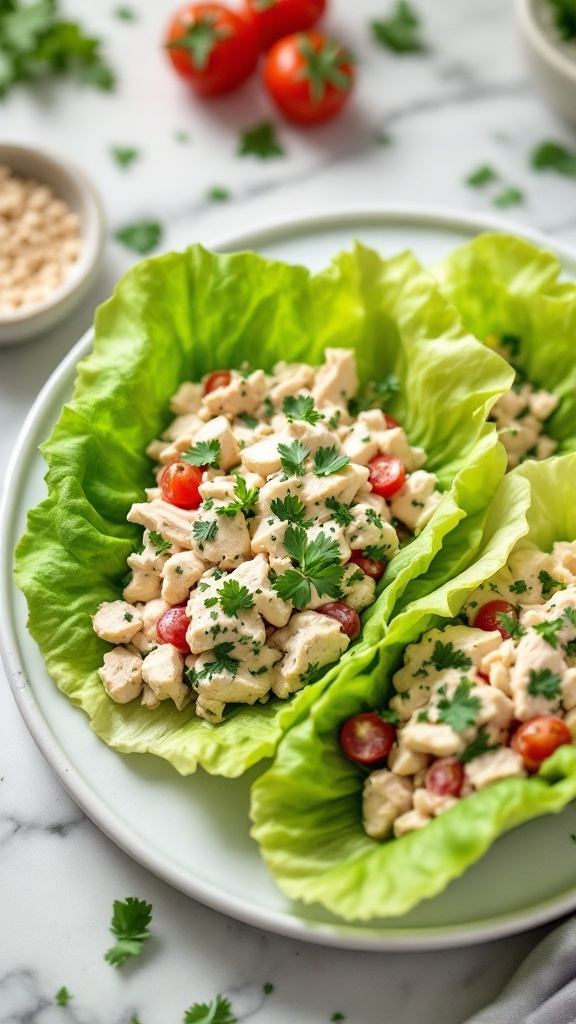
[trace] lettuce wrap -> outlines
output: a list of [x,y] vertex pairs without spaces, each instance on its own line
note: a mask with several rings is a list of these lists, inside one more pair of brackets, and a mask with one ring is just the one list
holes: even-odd
[[[27,531],[17,547],[16,578],[29,603],[29,628],[57,685],[90,716],[92,728],[110,745],[123,752],[150,752],[165,758],[182,774],[192,773],[199,763],[209,772],[234,778],[264,757],[272,756],[281,732],[301,716],[330,681],[353,679],[373,660],[372,646],[379,642],[407,584],[437,559],[444,540],[466,515],[480,515],[504,473],[504,454],[487,417],[494,400],[511,385],[512,372],[503,360],[466,333],[454,308],[442,298],[433,280],[410,253],[386,261],[360,245],[340,255],[326,271],[314,275],[304,268],[267,260],[252,253],[216,255],[199,246],[139,263],[118,285],[112,298],[96,312],[94,350],[80,365],[73,396],[42,450],[47,462],[48,497],[29,514]],[[92,630],[91,618],[100,602],[120,598],[127,557],[141,540],[141,529],[125,521],[131,503],[143,500],[145,487],[153,483],[145,448],[170,422],[169,399],[180,383],[221,367],[238,367],[248,357],[252,365],[269,370],[278,359],[321,363],[325,346],[354,347],[363,384],[395,373],[401,385],[386,408],[404,424],[412,444],[423,446],[445,494],[429,525],[391,562],[377,600],[366,615],[363,636],[324,677],[288,703],[273,698],[265,705],[236,705],[216,727],[165,701],[153,713],[136,702],[119,706],[108,697],[96,672],[108,647]]]
[[[340,726],[354,714],[384,707],[393,693],[391,676],[401,666],[404,648],[431,628],[448,624],[458,614],[470,592],[504,566],[513,548],[534,547],[549,551],[555,541],[576,539],[576,454],[524,465],[505,477],[486,516],[481,552],[467,569],[433,593],[407,607],[393,621],[368,670],[344,686],[338,681],[316,701],[307,718],[290,730],[280,743],[273,766],[255,782],[252,792],[252,836],[259,842],[264,859],[285,894],[306,903],[317,902],[348,921],[403,915],[423,899],[436,895],[484,854],[498,836],[532,818],[559,811],[576,796],[576,748],[562,746],[542,766],[536,777],[504,779],[465,799],[421,829],[384,842],[370,838],[363,829],[361,811],[363,785],[367,772],[345,758],[339,747]],[[458,530],[466,533],[466,522]]]
[[533,385],[557,394],[562,399],[557,409],[546,422],[546,434],[558,442],[557,455],[576,451],[576,361],[574,357],[574,340],[576,336],[576,284],[560,281],[562,266],[555,255],[513,236],[485,234],[456,250],[432,269],[443,293],[458,309],[465,325],[479,340],[484,341],[491,335],[507,335],[514,339],[510,360],[519,374]]

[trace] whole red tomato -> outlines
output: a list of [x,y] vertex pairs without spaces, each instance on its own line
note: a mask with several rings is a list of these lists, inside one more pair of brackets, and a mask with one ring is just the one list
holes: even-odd
[[305,31],[313,27],[324,12],[326,5],[326,0],[245,0],[247,15],[253,19],[258,31],[261,47],[265,52],[278,40],[293,33]]
[[218,96],[234,89],[252,74],[256,67],[259,55],[258,33],[254,22],[249,21],[218,3],[195,3],[181,8],[172,18],[165,37],[165,47],[172,64],[179,75],[186,79],[200,96]]
[[348,51],[338,43],[316,31],[291,35],[276,42],[267,55],[264,67],[264,83],[271,97],[279,109],[289,120],[302,125],[313,125],[329,120],[341,110],[348,100],[353,86],[355,73],[353,59]]

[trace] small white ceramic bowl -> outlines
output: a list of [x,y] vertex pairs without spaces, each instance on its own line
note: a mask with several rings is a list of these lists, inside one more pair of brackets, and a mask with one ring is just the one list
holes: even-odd
[[576,42],[564,42],[560,37],[553,20],[552,7],[546,0],[516,0],[516,15],[528,64],[536,86],[545,101],[560,117],[576,126]]
[[80,302],[96,278],[100,267],[105,239],[105,223],[103,209],[97,192],[81,171],[66,161],[38,149],[18,145],[0,144],[0,162],[24,177],[32,177],[45,184],[79,216],[82,245],[80,255],[71,266],[69,275],[63,283],[42,301],[13,310],[0,310],[0,345],[19,343],[38,335],[54,326]]

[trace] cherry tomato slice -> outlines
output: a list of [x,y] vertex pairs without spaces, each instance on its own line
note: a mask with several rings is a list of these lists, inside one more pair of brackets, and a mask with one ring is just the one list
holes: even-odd
[[522,758],[529,772],[536,772],[544,761],[559,747],[572,742],[571,732],[565,722],[556,716],[545,715],[535,717],[522,723],[513,735],[511,740],[510,745]]
[[355,638],[359,635],[361,628],[360,620],[357,611],[345,602],[330,602],[316,609],[317,613],[326,615],[338,621],[342,632],[351,639]]
[[341,748],[347,757],[359,764],[372,766],[384,762],[390,752],[396,737],[396,730],[392,724],[384,721],[374,712],[367,712],[355,715],[346,722],[342,728],[340,735]]
[[231,381],[231,373],[226,370],[220,370],[212,373],[206,380],[204,386],[204,395],[205,395],[219,388],[227,387]]
[[255,71],[259,56],[259,40],[256,26],[251,18],[247,20],[219,3],[191,3],[177,11],[168,27],[164,45],[169,58],[176,72],[190,83],[198,95],[206,97],[221,95],[237,87]]
[[326,0],[246,0],[247,14],[253,18],[258,32],[262,50],[266,51],[278,40],[293,33],[305,31],[313,27],[323,13],[326,6]]
[[362,572],[376,581],[382,578],[385,572],[387,567],[386,563],[372,559],[363,556],[361,550],[353,550],[350,557],[350,561],[359,567]]
[[177,461],[168,465],[163,472],[160,481],[163,499],[168,502],[182,509],[191,510],[197,509],[203,501],[199,491],[199,487],[202,481],[202,471],[200,467],[190,465],[182,461]]
[[349,51],[333,40],[313,31],[286,36],[274,44],[266,56],[264,67],[264,84],[270,96],[283,115],[290,120],[301,125],[312,125],[327,121],[339,113],[350,97],[355,74],[353,61]]
[[439,796],[459,796],[464,780],[464,768],[462,764],[457,758],[451,756],[437,759],[429,766],[425,778],[425,788]]
[[385,414],[386,425],[387,429],[392,429],[400,427],[400,423],[395,419],[391,415]]
[[168,643],[175,647],[182,653],[190,654],[190,648],[186,639],[186,634],[190,621],[186,613],[186,605],[181,605],[170,608],[161,615],[156,624],[156,630],[159,638],[162,643]]
[[498,630],[504,639],[510,639],[511,635],[505,628],[498,617],[498,614],[504,614],[517,621],[518,617],[517,612],[513,605],[503,600],[493,600],[481,606],[477,613],[472,623],[473,627],[487,631],[491,631]]
[[381,454],[374,457],[369,463],[369,481],[375,493],[386,498],[390,498],[403,486],[405,479],[405,467],[400,459],[391,455]]

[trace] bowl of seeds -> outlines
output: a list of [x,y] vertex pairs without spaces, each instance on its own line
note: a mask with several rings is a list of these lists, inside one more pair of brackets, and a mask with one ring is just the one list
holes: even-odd
[[0,144],[0,345],[17,343],[41,334],[65,317],[84,296],[95,280],[100,268],[105,236],[104,216],[97,192],[81,171],[65,161],[33,148],[16,145]]

